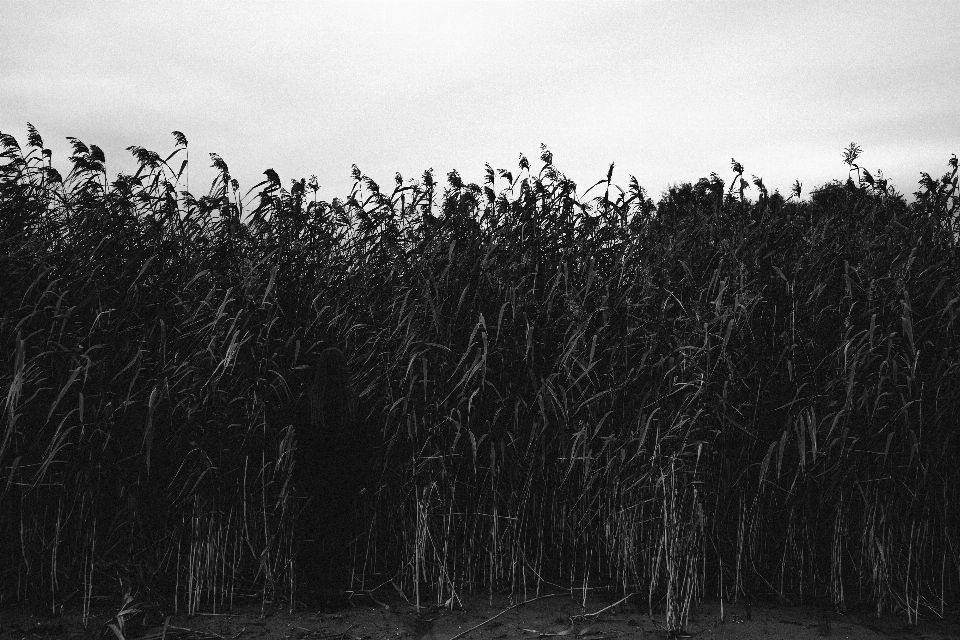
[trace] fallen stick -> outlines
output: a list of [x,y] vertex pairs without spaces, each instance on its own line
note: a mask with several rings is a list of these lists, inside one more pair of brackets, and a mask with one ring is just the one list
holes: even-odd
[[559,594],[550,594],[539,596],[529,600],[524,601],[507,608],[488,619],[448,639],[449,640],[456,640],[478,629],[508,612],[527,604],[543,599],[571,595],[568,593],[563,593]]

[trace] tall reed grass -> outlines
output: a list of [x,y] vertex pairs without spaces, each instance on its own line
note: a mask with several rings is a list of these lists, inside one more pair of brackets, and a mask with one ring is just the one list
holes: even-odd
[[799,182],[786,200],[734,161],[730,185],[717,175],[669,188],[655,204],[634,177],[623,190],[608,175],[583,191],[559,170],[544,147],[539,170],[521,155],[518,172],[487,168],[483,185],[467,184],[453,171],[442,186],[431,171],[384,189],[354,166],[354,188],[344,200],[318,201],[316,179],[284,185],[275,172],[244,193],[221,157],[211,157],[219,176],[200,199],[185,191],[187,140],[178,132],[169,156],[131,146],[140,169],[109,181],[100,148],[72,139],[71,171],[62,177],[32,125],[24,148],[9,134],[0,135],[0,235],[2,267],[0,469],[0,600],[57,604],[76,592],[84,603],[121,590],[171,600],[187,611],[228,608],[237,597],[280,598],[296,593],[296,523],[304,499],[290,480],[295,437],[283,409],[303,391],[296,374],[314,353],[335,344],[349,357],[364,428],[377,445],[373,485],[362,500],[364,526],[354,541],[354,589],[369,588],[390,579],[419,603],[446,603],[463,591],[484,589],[524,596],[559,587],[641,593],[675,630],[683,627],[692,602],[705,598],[826,599],[838,606],[858,600],[915,618],[955,603],[960,585],[957,424],[960,420],[960,265],[956,157],[940,180],[924,174],[913,204],[856,163],[861,150],[853,144],[843,154],[850,175],[802,196]]

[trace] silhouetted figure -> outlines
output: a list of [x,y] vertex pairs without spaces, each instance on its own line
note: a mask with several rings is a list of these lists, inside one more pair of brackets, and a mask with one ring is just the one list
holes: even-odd
[[346,357],[340,349],[328,348],[317,356],[312,373],[312,379],[296,409],[295,428],[297,442],[294,475],[300,494],[309,499],[298,526],[300,540],[298,558],[300,582],[309,598],[320,598],[324,605],[337,605],[343,602],[342,592],[349,587],[349,570],[351,565],[350,542],[356,530],[357,497],[362,486],[361,470],[363,438],[358,418],[357,395],[352,385]]

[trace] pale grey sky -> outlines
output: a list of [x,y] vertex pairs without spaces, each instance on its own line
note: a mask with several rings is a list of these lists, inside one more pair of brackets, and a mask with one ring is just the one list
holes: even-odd
[[172,130],[183,131],[190,142],[190,190],[205,195],[214,174],[207,153],[220,153],[245,191],[273,167],[288,187],[291,179],[317,174],[324,200],[349,194],[351,163],[388,188],[396,171],[411,179],[432,166],[441,181],[454,168],[468,181],[480,182],[485,162],[514,171],[522,151],[539,170],[539,143],[547,143],[559,168],[586,190],[616,161],[614,180],[625,186],[630,173],[656,198],[671,183],[696,180],[714,171],[729,182],[731,156],[785,195],[796,178],[808,189],[845,173],[840,151],[853,140],[865,149],[860,162],[871,171],[879,169],[907,196],[914,191],[921,170],[941,175],[951,154],[960,152],[960,66],[957,53],[960,13],[957,2],[704,2],[315,2],[23,2],[0,0],[0,130],[26,143],[26,121],[32,122],[55,153],[55,166],[67,170],[68,135],[103,147],[110,176],[135,170],[126,146],[141,145],[165,155],[173,149]]

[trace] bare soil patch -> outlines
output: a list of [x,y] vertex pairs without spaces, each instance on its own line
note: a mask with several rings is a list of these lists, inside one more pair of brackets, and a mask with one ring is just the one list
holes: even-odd
[[[662,611],[649,615],[647,603],[637,599],[616,605],[617,599],[591,596],[585,604],[567,594],[523,600],[503,595],[463,596],[460,604],[452,609],[435,607],[417,610],[409,604],[377,592],[377,603],[366,597],[354,607],[339,611],[317,611],[307,603],[278,603],[238,607],[229,613],[188,615],[164,611],[159,607],[147,608],[118,624],[116,609],[95,614],[84,629],[79,611],[68,611],[55,618],[12,608],[0,612],[0,640],[83,638],[87,640],[391,640],[485,640],[555,638],[594,640],[621,638],[669,640]],[[866,611],[842,613],[798,606],[726,604],[722,621],[719,603],[704,603],[694,609],[685,633],[675,638],[759,640],[813,640],[826,637],[848,640],[873,640],[879,638],[911,640],[943,640],[960,638],[960,616],[955,611],[940,619],[930,614],[911,626],[902,615],[878,617]]]

